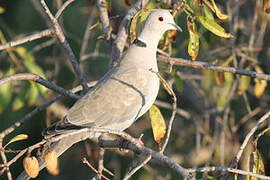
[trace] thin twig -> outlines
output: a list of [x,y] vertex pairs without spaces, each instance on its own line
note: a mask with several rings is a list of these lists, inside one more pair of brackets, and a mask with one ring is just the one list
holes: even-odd
[[66,39],[64,34],[56,18],[53,16],[44,0],[40,0],[41,4],[49,18],[49,19],[51,22],[55,32],[55,34],[57,37],[61,45],[65,51],[69,58],[73,66],[75,72],[83,88],[83,91],[86,92],[88,88],[87,85],[86,80],[81,71],[77,60],[69,44]]
[[62,14],[64,10],[65,10],[67,6],[73,2],[75,1],[73,0],[68,0],[60,7],[55,16],[56,19],[60,19],[59,18]]
[[[0,134],[0,143],[4,137],[14,131],[17,127],[21,126],[24,122],[32,117],[39,112],[43,110],[56,101],[64,97],[62,94],[61,94],[42,104],[41,106],[37,107],[32,111],[28,113],[22,118],[14,123],[14,124],[7,128],[3,131]],[[79,86],[74,88],[70,91],[74,93],[81,90],[82,89],[81,86]],[[95,82],[93,82],[88,84],[89,87],[95,86],[93,85],[97,83]]]
[[66,96],[68,96],[75,99],[79,99],[80,97],[80,96],[75,94],[71,92],[66,90],[63,88],[59,86],[55,85],[41,77],[35,74],[27,73],[22,73],[18,74],[15,74],[7,77],[0,80],[0,86],[10,81],[25,80],[30,80],[36,82],[45,86],[46,87]]
[[82,161],[83,161],[83,163],[87,164],[87,166],[91,168],[96,174],[102,177],[107,180],[111,180],[105,176],[97,170],[89,163],[85,157],[84,157]]
[[17,40],[11,41],[5,44],[0,45],[0,50],[2,50],[13,47],[29,42],[45,37],[51,36],[52,35],[54,31],[51,29],[45,29],[47,30],[40,31],[28,36],[26,36]]
[[207,69],[219,72],[228,72],[241,75],[249,76],[253,78],[256,78],[264,80],[270,81],[270,75],[266,74],[258,73],[253,71],[249,71],[244,69],[239,69],[231,67],[224,66],[220,66],[213,64],[206,63],[204,62],[187,60],[180,58],[175,58],[163,56],[158,55],[157,60],[164,62],[171,63],[175,65],[187,66],[200,69]]
[[270,111],[269,111],[263,115],[255,125],[249,132],[246,136],[244,141],[241,146],[238,152],[230,166],[230,168],[233,168],[237,166],[238,162],[240,159],[245,148],[249,141],[251,137],[259,127],[262,123],[263,123],[268,119],[270,115]]
[[[112,47],[111,58],[110,62],[110,66],[112,67],[116,66],[119,62],[120,57],[124,49],[128,36],[128,26],[129,22],[132,18],[136,12],[137,12],[141,9],[142,5],[142,4],[141,0],[138,0],[136,4],[131,8],[129,10],[123,19],[119,27],[117,35]],[[148,0],[144,0],[143,8],[144,6],[150,1]]]
[[215,171],[228,172],[232,173],[237,174],[248,176],[250,176],[266,180],[270,180],[270,177],[268,176],[266,176],[258,174],[251,172],[246,171],[238,169],[229,168],[225,167],[201,167],[203,168],[189,169],[188,168],[188,172],[192,173],[199,172],[211,172]]
[[111,32],[112,30],[110,25],[110,21],[107,8],[107,1],[105,0],[97,0],[97,6],[99,10],[100,18],[102,24],[103,30],[105,36],[105,40],[108,41],[111,39]]

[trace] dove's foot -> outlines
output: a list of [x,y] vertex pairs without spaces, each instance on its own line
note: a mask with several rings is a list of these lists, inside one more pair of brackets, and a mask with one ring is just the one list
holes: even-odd
[[[121,137],[120,136],[119,144],[119,148],[120,150],[127,149],[128,145],[129,145],[130,141],[127,140]],[[141,145],[144,146],[144,144],[142,140],[143,134],[141,134],[139,138],[135,138],[135,141]]]

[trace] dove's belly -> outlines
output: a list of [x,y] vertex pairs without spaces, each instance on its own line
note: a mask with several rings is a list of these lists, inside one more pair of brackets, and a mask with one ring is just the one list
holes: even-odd
[[148,111],[154,102],[157,96],[159,89],[160,82],[159,79],[155,73],[149,71],[151,79],[149,82],[149,83],[146,84],[148,91],[146,96],[144,96],[144,100],[145,102],[140,104],[140,108],[139,106],[136,111],[134,111],[133,115],[126,119],[122,121],[119,121],[114,125],[111,124],[106,126],[108,126],[108,128],[122,131],[126,129],[132,125],[137,119]]

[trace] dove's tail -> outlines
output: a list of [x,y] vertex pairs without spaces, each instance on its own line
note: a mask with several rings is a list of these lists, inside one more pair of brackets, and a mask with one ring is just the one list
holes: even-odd
[[44,131],[43,129],[42,135],[43,135],[45,139],[55,136],[68,133],[69,132],[83,128],[83,126],[77,126],[73,124],[69,123],[66,117],[66,115],[63,119],[57,122],[51,126],[47,128]]
[[[58,157],[62,154],[74,144],[81,141],[86,139],[88,138],[92,138],[95,136],[97,136],[93,134],[95,133],[89,132],[85,132],[71,136],[68,136],[64,138],[59,141],[52,144],[48,149],[52,150],[56,150],[55,151]],[[26,173],[24,170],[17,178],[17,180],[27,180],[31,178],[26,174]],[[44,157],[38,157],[40,172],[45,166],[45,164]]]

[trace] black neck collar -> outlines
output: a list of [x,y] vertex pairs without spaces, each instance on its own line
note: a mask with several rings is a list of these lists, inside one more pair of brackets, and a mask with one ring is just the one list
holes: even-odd
[[145,47],[143,48],[147,47],[147,44],[144,42],[136,38],[133,42],[133,44],[136,44],[134,45],[141,47]]

